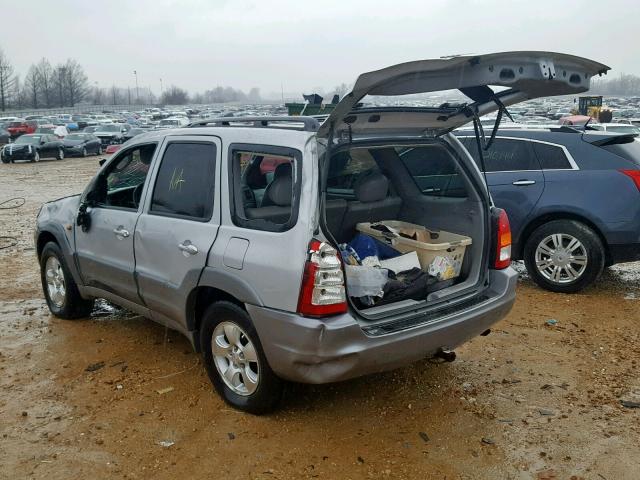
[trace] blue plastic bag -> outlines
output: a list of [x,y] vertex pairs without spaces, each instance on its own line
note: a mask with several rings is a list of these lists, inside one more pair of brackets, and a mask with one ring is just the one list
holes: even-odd
[[363,259],[371,256],[375,256],[382,260],[398,257],[402,254],[390,246],[370,236],[359,233],[352,240],[348,245],[356,252],[360,259]]

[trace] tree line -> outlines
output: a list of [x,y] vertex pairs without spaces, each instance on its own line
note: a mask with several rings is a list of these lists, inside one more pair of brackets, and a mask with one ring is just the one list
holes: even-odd
[[9,58],[0,48],[0,111],[11,109],[27,109],[73,107],[80,104],[109,105],[141,104],[184,105],[189,103],[198,104],[236,102],[260,102],[260,89],[254,87],[247,93],[231,87],[217,87],[191,96],[185,89],[172,85],[162,91],[159,99],[148,87],[125,88],[114,85],[106,88],[91,84],[81,65],[75,59],[69,59],[62,63],[53,66],[46,57],[30,66],[23,78],[15,70]]
[[619,76],[614,78],[593,78],[591,86],[591,92],[596,94],[607,95],[634,96],[640,96],[640,76],[624,73]]

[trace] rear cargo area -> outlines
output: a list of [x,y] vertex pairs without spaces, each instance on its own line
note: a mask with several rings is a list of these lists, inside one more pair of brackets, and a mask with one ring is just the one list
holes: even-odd
[[359,146],[339,150],[330,157],[325,190],[325,225],[342,257],[345,270],[347,293],[353,305],[365,315],[380,316],[399,308],[440,301],[467,290],[478,283],[486,266],[483,253],[488,235],[485,201],[464,159],[442,140],[426,144],[395,146]]

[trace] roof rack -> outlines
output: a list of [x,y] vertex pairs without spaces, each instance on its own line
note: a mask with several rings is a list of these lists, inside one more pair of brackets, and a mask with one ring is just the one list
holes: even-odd
[[252,116],[250,117],[222,117],[206,119],[190,123],[187,127],[203,127],[207,126],[226,127],[240,127],[263,128],[276,128],[298,130],[314,132],[318,130],[320,123],[317,119],[309,116]]

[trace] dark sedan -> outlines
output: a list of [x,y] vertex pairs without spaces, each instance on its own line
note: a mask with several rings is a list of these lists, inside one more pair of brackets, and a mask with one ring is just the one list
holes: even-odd
[[67,156],[80,156],[85,157],[90,154],[102,154],[102,147],[101,140],[94,135],[89,133],[73,133],[66,136],[63,140],[65,151]]
[[13,163],[17,160],[28,160],[33,162],[37,162],[42,158],[55,158],[60,160],[64,158],[65,150],[63,143],[55,135],[45,134],[26,134],[21,136],[13,143],[3,146],[1,153],[1,158],[3,163]]

